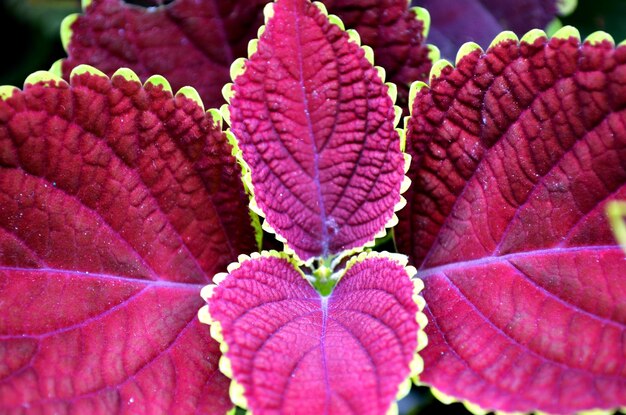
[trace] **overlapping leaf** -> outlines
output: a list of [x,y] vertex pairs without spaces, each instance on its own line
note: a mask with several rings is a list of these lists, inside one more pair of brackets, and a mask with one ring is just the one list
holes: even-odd
[[429,346],[424,352],[426,369],[421,380],[452,396],[492,409],[567,413],[594,408],[626,406],[626,281],[624,277],[624,255],[612,234],[605,215],[606,202],[626,197],[626,46],[615,49],[607,35],[597,34],[581,45],[572,28],[565,28],[549,42],[540,31],[531,32],[519,43],[508,33],[485,54],[466,46],[456,69],[435,64],[441,74],[417,93],[408,132],[408,149],[415,155],[410,175],[415,181],[397,232],[400,249],[411,255],[424,282],[429,319]]
[[399,203],[404,161],[398,134],[394,129],[394,107],[386,86],[359,46],[338,26],[334,24],[314,5],[305,0],[284,0],[276,3],[271,12],[273,16],[258,43],[257,50],[244,64],[244,74],[235,73],[234,95],[229,108],[232,127],[245,161],[250,167],[255,199],[270,226],[287,241],[289,247],[303,260],[339,254],[345,250],[360,247],[374,239],[394,217],[394,207]]
[[413,0],[412,4],[426,8],[431,13],[432,21],[429,41],[437,46],[441,51],[442,55],[448,58],[454,57],[457,49],[465,42],[473,41],[484,47],[499,33],[504,30],[511,30],[520,35],[534,28],[545,28],[557,15],[564,15],[570,13],[575,6],[576,0],[526,0],[510,1],[488,0]]
[[71,77],[71,86],[44,73],[29,79],[24,91],[5,87],[0,88],[0,333],[0,412],[7,414],[28,412],[109,414],[114,413],[186,414],[197,411],[221,415],[231,406],[227,394],[227,380],[217,371],[218,345],[210,339],[208,329],[196,320],[200,288],[240,253],[254,251],[254,240],[238,170],[224,135],[197,103],[181,94],[173,99],[163,79],[153,78],[144,88],[127,69],[110,79],[83,68]]
[[[197,89],[206,105],[216,107],[222,104],[221,86],[229,81],[228,70],[231,61],[245,54],[247,42],[254,37],[262,21],[262,9],[267,0],[206,1],[176,0],[165,6],[145,8],[130,5],[120,0],[91,0],[83,15],[70,17],[66,22],[64,31],[69,57],[62,65],[65,75],[78,64],[86,63],[95,66],[110,75],[121,66],[130,67],[143,78],[156,73],[166,76],[176,89],[189,84]],[[417,79],[425,79],[431,67],[430,51],[424,41],[427,23],[408,8],[405,0],[374,0],[366,2],[350,0],[326,0],[329,11],[342,17],[349,27],[358,29],[364,44],[374,47],[379,64],[388,71],[391,80],[398,83],[402,105],[405,106],[409,83]]]
[[165,6],[146,8],[130,5],[121,0],[91,0],[83,15],[70,17],[65,23],[64,32],[69,57],[63,62],[63,72],[66,76],[77,64],[91,64],[109,75],[121,67],[130,67],[143,79],[154,74],[164,75],[176,90],[188,84],[196,88],[207,106],[216,108],[223,103],[221,88],[229,80],[228,69],[234,59],[244,55],[249,40],[254,37],[262,21],[262,10],[266,0],[224,1],[214,1],[177,0]]
[[417,286],[411,281],[401,260],[378,254],[363,254],[348,263],[346,270],[330,296],[321,296],[286,256],[273,253],[245,259],[229,269],[230,274],[217,278],[218,286],[208,286],[205,293],[210,304],[200,312],[200,319],[212,323],[212,332],[226,350],[220,366],[232,375],[243,392],[243,399],[234,395],[234,400],[258,415],[290,413],[307,414],[384,414],[392,405],[401,385],[411,371],[421,369],[421,359],[415,354],[419,332],[425,322],[415,301],[422,281]]
[[[404,109],[407,105],[408,87],[413,81],[426,79],[432,65],[431,56],[434,51],[425,43],[430,21],[427,16],[423,14],[423,10],[411,9],[407,8],[407,0],[324,0],[329,12],[337,15],[341,18],[348,28],[356,29],[361,37],[362,43],[372,47],[376,57],[375,63],[387,71],[388,79],[398,85],[399,103]],[[434,59],[438,59],[438,55],[435,51]]]

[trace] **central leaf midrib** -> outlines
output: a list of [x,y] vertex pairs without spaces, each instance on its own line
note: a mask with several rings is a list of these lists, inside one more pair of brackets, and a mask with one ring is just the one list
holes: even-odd
[[325,342],[326,338],[328,317],[328,301],[329,297],[325,296],[320,296],[320,305],[322,312],[322,323],[320,339],[320,352],[322,360],[322,365],[324,376],[324,382],[326,393],[326,398],[324,402],[324,413],[325,415],[329,413],[330,402],[331,392],[326,354]]
[[296,35],[297,39],[297,53],[298,63],[299,81],[302,92],[303,106],[308,129],[309,137],[311,141],[314,159],[313,160],[313,179],[316,186],[316,196],[320,210],[321,228],[321,240],[322,248],[319,256],[326,257],[328,253],[328,231],[326,225],[327,220],[325,203],[322,194],[319,170],[319,155],[309,111],[309,106],[306,88],[304,83],[302,45],[299,14],[294,10]]

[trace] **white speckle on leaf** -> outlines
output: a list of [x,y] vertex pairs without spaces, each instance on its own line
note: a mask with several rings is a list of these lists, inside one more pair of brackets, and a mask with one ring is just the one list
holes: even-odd
[[339,227],[335,219],[331,217],[329,217],[326,221],[326,225],[331,235],[336,235],[339,231]]

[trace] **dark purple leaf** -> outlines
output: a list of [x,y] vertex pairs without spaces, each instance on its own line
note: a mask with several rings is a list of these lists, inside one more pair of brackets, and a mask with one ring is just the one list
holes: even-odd
[[298,413],[303,415],[328,414],[385,414],[399,392],[408,390],[401,386],[410,373],[421,370],[421,359],[416,354],[417,342],[425,339],[417,334],[426,322],[415,303],[422,284],[418,279],[415,286],[404,267],[406,257],[392,258],[382,254],[364,253],[349,262],[333,292],[323,297],[312,287],[296,264],[285,255],[273,252],[242,259],[242,263],[229,267],[230,274],[216,277],[217,286],[207,286],[203,292],[210,304],[199,312],[201,320],[212,324],[211,333],[222,342],[221,347],[226,349],[220,367],[234,377],[238,386],[230,390],[244,394],[232,398],[256,414]]
[[[86,63],[95,66],[110,75],[120,67],[129,67],[144,78],[156,73],[166,76],[176,89],[189,84],[196,88],[207,106],[216,107],[223,103],[219,88],[229,80],[228,69],[232,60],[245,54],[247,42],[254,37],[261,23],[262,9],[266,1],[260,0],[209,1],[177,0],[169,2],[166,6],[144,8],[130,5],[121,0],[92,0],[83,15],[70,16],[64,24],[63,35],[66,41],[69,57],[63,64],[63,72],[67,74],[78,64]],[[425,80],[431,65],[430,50],[424,42],[425,23],[408,8],[405,0],[370,0],[366,2],[351,0],[326,0],[329,10],[344,19],[347,26],[358,29],[364,43],[373,47],[376,53],[377,64],[387,69],[390,80],[398,84],[401,103],[405,108],[409,84],[416,79]]]
[[415,80],[426,80],[432,64],[430,56],[431,51],[425,41],[425,36],[428,29],[429,22],[416,15],[416,11],[408,8],[406,0],[324,0],[329,12],[338,15],[343,21],[347,27],[356,29],[361,37],[362,43],[373,48],[375,55],[375,63],[387,71],[388,78],[398,86],[399,100],[399,105],[406,109],[409,85]]
[[62,36],[68,40],[67,50],[69,56],[63,63],[63,72],[66,76],[78,64],[91,64],[109,75],[121,67],[129,67],[144,80],[155,73],[165,76],[176,90],[187,85],[195,86],[207,107],[217,107],[223,103],[221,87],[230,80],[227,70],[234,59],[245,54],[248,41],[256,35],[256,31],[262,21],[261,12],[266,0],[226,1],[214,1],[176,0],[165,6],[146,8],[130,5],[121,0],[92,0],[81,16],[69,16],[65,23]]
[[429,345],[424,351],[426,369],[421,380],[453,397],[469,401],[484,408],[515,412],[544,411],[552,413],[568,413],[595,408],[607,409],[626,405],[626,280],[624,276],[624,255],[612,234],[604,212],[607,201],[626,198],[626,47],[614,48],[607,35],[596,35],[582,46],[569,26],[549,41],[538,31],[529,32],[519,44],[508,35],[484,54],[475,49],[464,56],[455,68],[438,64],[431,88],[422,88],[416,96],[408,129],[408,149],[414,156],[409,176],[415,181],[396,232],[400,249],[411,256],[424,283],[429,319]]
[[255,249],[243,188],[225,136],[196,102],[180,94],[173,98],[162,79],[153,78],[143,88],[131,71],[123,70],[110,80],[91,68],[79,67],[71,78],[71,86],[47,73],[39,73],[28,79],[24,91],[0,87],[0,314],[0,412],[4,414],[23,413],[117,413],[184,414],[196,412],[223,414],[231,405],[227,396],[227,381],[217,372],[218,345],[210,339],[208,330],[197,322],[196,313],[201,304],[199,289],[240,253]]
[[412,0],[413,4],[427,9],[430,13],[432,20],[431,28],[428,40],[439,48],[443,56],[447,58],[454,58],[456,52],[463,43],[473,41],[484,47],[488,46],[490,41],[499,33],[504,30],[510,30],[520,35],[534,28],[544,28],[554,19],[557,14],[568,14],[575,6],[575,1],[569,0],[519,0],[515,1],[485,0]]
[[[399,203],[404,161],[398,134],[394,129],[394,107],[386,86],[364,55],[364,50],[315,6],[304,0],[279,0],[272,9],[273,16],[258,43],[257,50],[245,63],[239,61],[234,64],[234,95],[229,108],[233,133],[237,138],[245,161],[250,168],[255,201],[271,227],[287,241],[288,246],[303,260],[337,254],[370,243],[394,218],[394,207]],[[244,73],[238,74],[238,65],[245,65]]]

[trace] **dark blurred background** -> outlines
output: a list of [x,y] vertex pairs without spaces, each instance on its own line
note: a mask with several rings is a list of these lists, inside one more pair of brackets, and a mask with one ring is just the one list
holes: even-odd
[[[60,22],[66,15],[80,11],[80,0],[0,0],[0,29],[3,35],[0,44],[0,85],[13,85],[21,87],[25,78],[31,73],[38,70],[47,70],[57,60],[66,56],[60,41],[59,30]],[[603,30],[612,35],[617,44],[626,38],[626,0],[579,0],[578,7],[571,16],[561,18],[562,23],[576,26],[580,31],[583,38],[594,31]],[[427,387],[415,388],[411,394],[400,402],[400,413],[406,415],[420,414],[424,415],[447,414],[469,414],[461,404],[444,405],[438,402],[430,393]]]

